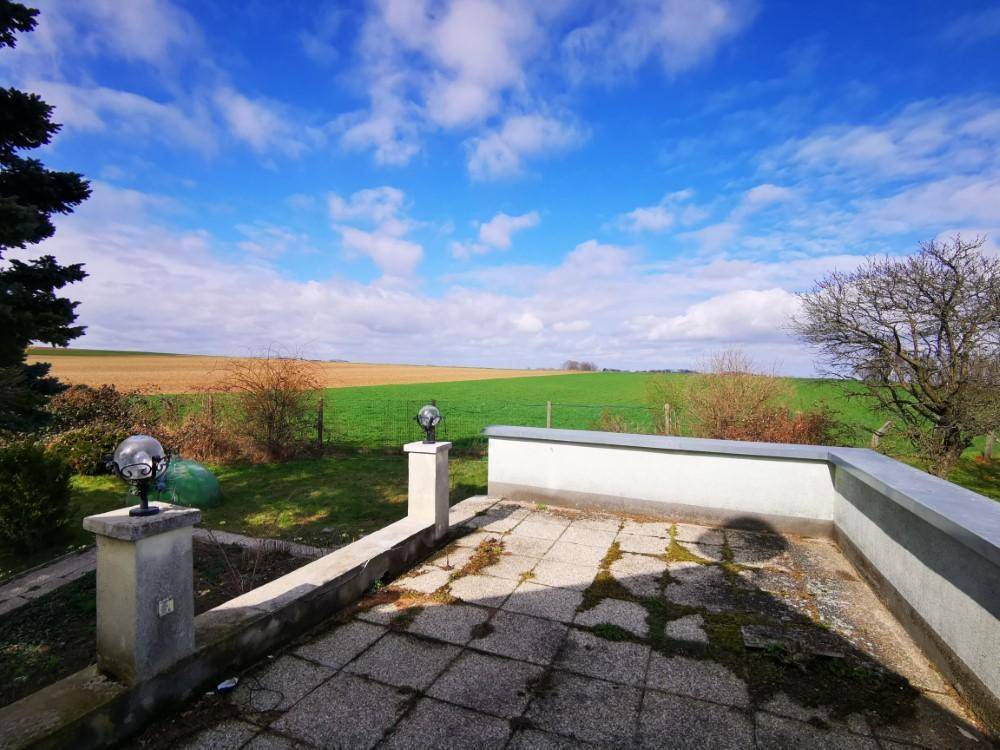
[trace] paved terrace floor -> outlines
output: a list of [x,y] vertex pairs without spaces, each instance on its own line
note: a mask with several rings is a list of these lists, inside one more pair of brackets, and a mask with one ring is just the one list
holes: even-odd
[[426,563],[370,595],[325,627],[243,675],[237,689],[226,696],[211,694],[147,731],[134,746],[206,748],[558,748],[581,747],[664,748],[984,748],[990,746],[955,694],[830,541],[613,516],[474,498],[452,508],[452,542]]

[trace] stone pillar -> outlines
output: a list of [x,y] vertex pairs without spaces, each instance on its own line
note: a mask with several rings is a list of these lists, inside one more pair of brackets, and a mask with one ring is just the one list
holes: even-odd
[[449,450],[452,444],[448,442],[438,442],[432,443],[414,442],[404,445],[404,451],[409,454],[408,487],[408,518],[435,525],[435,538],[440,539],[448,532],[449,493]]
[[161,508],[160,514],[132,518],[127,507],[84,518],[83,526],[97,537],[97,667],[127,685],[136,684],[164,671],[194,651],[194,629],[192,527],[200,521],[200,510],[151,502]]

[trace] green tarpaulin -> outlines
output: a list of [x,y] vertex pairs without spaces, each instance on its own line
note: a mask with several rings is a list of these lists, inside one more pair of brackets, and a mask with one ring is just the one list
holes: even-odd
[[165,476],[165,489],[159,493],[158,500],[180,505],[199,508],[215,507],[223,501],[219,481],[210,470],[195,461],[180,459],[172,459]]

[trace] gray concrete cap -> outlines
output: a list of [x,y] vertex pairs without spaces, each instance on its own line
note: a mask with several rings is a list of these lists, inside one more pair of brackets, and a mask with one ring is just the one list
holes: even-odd
[[200,510],[196,509],[162,503],[149,503],[160,508],[161,512],[152,516],[134,517],[129,515],[130,507],[121,508],[101,514],[86,517],[83,521],[83,529],[99,535],[126,541],[136,541],[177,529],[195,525],[201,521]]

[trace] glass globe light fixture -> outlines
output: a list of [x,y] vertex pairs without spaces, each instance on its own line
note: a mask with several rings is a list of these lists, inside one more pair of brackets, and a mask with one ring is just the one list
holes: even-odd
[[117,447],[109,463],[112,472],[136,491],[140,498],[140,505],[130,509],[129,514],[133,516],[147,516],[159,513],[160,508],[148,505],[148,493],[151,486],[165,475],[169,462],[169,456],[160,443],[155,438],[145,435],[134,435],[123,440]]
[[415,418],[420,427],[425,431],[425,438],[424,443],[432,443],[436,442],[436,428],[442,418],[440,410],[433,404],[428,404],[421,408]]

